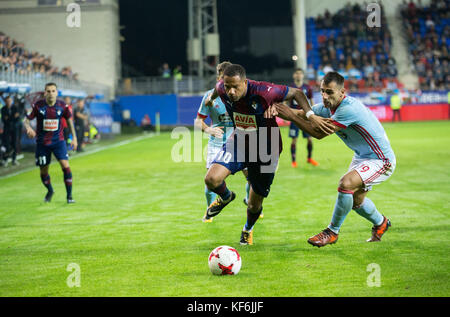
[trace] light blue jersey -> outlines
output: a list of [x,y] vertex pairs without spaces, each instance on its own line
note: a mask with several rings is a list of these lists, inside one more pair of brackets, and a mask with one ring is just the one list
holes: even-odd
[[213,103],[212,107],[205,106],[205,101],[208,95],[212,93],[214,89],[211,89],[205,93],[198,111],[198,115],[204,119],[210,116],[212,123],[212,127],[222,127],[224,133],[222,138],[217,138],[211,135],[209,141],[209,143],[215,146],[221,147],[226,141],[228,137],[232,134],[233,130],[233,123],[227,111],[225,106],[220,98],[216,98]]
[[332,119],[336,125],[343,128],[336,133],[344,142],[347,146],[355,152],[355,158],[368,159],[379,159],[385,161],[395,162],[396,158],[384,129],[372,111],[355,98],[346,96],[334,112],[327,108],[321,103],[313,106],[312,109],[316,115]]

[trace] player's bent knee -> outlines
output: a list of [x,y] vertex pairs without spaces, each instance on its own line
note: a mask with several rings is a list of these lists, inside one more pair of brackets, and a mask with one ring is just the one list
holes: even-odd
[[212,174],[208,173],[207,173],[205,177],[205,184],[208,188],[212,189],[216,188],[222,184],[223,180],[222,178]]
[[354,186],[350,179],[344,177],[340,179],[339,184],[339,189],[346,191],[354,191]]
[[251,194],[251,196],[248,202],[248,206],[247,207],[250,213],[258,213],[262,208],[263,200],[264,198],[253,192],[253,194]]
[[48,174],[49,166],[50,165],[46,165],[44,166],[40,166],[40,175],[43,175],[44,176]]

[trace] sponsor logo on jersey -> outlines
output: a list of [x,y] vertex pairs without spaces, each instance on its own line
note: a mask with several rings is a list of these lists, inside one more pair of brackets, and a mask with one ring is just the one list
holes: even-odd
[[250,115],[238,113],[234,112],[233,115],[235,124],[237,129],[248,131],[253,131],[257,130],[256,116],[254,115]]
[[43,127],[44,131],[56,131],[58,128],[58,121],[60,120],[54,119],[44,119],[43,122]]

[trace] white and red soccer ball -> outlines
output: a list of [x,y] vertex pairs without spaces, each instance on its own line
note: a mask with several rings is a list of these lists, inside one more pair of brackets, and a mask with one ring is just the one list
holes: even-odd
[[242,264],[242,260],[237,250],[229,246],[219,246],[212,251],[209,256],[208,261],[209,267],[212,274],[217,275],[237,275],[239,272]]

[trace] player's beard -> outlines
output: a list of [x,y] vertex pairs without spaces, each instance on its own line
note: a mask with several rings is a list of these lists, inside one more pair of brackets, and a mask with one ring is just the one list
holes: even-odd
[[48,97],[46,98],[47,104],[52,105],[56,103],[56,98]]

